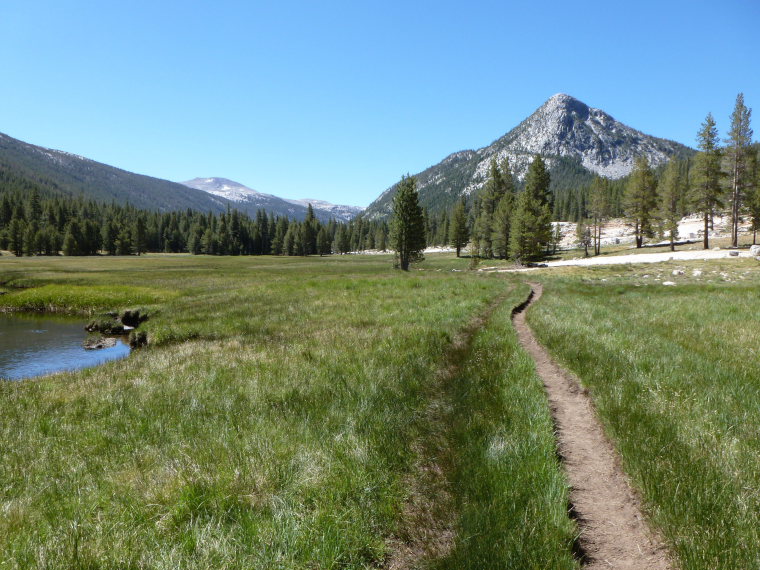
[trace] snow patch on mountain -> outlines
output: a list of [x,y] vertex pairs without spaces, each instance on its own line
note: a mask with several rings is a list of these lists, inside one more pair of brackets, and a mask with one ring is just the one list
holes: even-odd
[[260,209],[297,219],[304,219],[309,204],[311,204],[316,217],[323,221],[334,219],[341,222],[347,222],[359,215],[365,209],[357,206],[337,205],[325,201],[305,199],[298,200],[286,199],[270,194],[260,192],[228,179],[219,177],[197,178],[181,183],[186,186],[204,191],[210,194],[225,198],[241,205],[249,214],[253,214],[255,210]]
[[337,205],[323,200],[307,199],[297,199],[299,200],[286,199],[288,202],[306,207],[310,204],[315,211],[319,210],[333,214],[336,219],[347,221],[357,216],[363,212],[365,208],[357,206],[343,205]]

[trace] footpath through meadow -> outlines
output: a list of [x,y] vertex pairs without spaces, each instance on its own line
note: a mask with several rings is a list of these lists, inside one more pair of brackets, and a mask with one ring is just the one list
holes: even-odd
[[581,533],[579,538],[582,562],[586,568],[653,569],[665,569],[670,567],[666,548],[662,542],[648,527],[642,515],[638,498],[631,488],[615,450],[605,435],[588,394],[574,377],[555,363],[547,352],[538,342],[526,322],[526,309],[541,297],[542,285],[533,282],[531,295],[526,302],[515,310],[513,320],[521,345],[535,360],[537,371],[545,385],[557,431],[558,446],[571,488],[571,514],[576,520]]

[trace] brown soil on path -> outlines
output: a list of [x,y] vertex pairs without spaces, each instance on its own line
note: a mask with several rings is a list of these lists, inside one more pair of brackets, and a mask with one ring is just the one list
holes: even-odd
[[648,527],[641,513],[640,503],[620,466],[617,453],[605,435],[590,399],[575,377],[554,363],[547,351],[539,344],[526,322],[525,309],[542,296],[541,284],[531,284],[532,292],[526,303],[514,310],[513,321],[521,344],[536,362],[537,372],[544,382],[556,427],[559,449],[571,488],[570,497],[572,514],[581,530],[579,540],[583,563],[586,568],[653,569],[670,569],[667,550],[662,542]]

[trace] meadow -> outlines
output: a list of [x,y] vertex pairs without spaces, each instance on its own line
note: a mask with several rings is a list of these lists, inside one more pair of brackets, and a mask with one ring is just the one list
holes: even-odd
[[[85,370],[0,385],[0,568],[377,568],[397,562],[412,567],[577,567],[571,551],[577,531],[567,516],[567,485],[556,456],[552,425],[541,384],[527,355],[519,349],[510,322],[510,310],[525,298],[528,288],[516,278],[465,271],[468,261],[435,255],[410,274],[392,270],[389,256],[309,258],[230,258],[177,255],[121,258],[0,258],[0,305],[6,310],[46,310],[88,315],[133,307],[151,315],[143,326],[150,344],[124,360]],[[431,549],[429,535],[439,537]]]
[[[607,432],[619,450],[625,468],[643,497],[649,518],[669,543],[679,567],[694,569],[760,568],[760,365],[758,346],[760,263],[748,260],[697,261],[608,268],[565,269],[541,273],[545,295],[529,314],[529,321],[540,340],[562,364],[574,372],[589,390]],[[675,286],[662,286],[663,281],[675,281]]]

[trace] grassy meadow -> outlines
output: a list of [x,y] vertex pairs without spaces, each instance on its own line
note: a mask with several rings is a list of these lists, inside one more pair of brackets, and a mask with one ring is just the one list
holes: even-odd
[[392,271],[386,256],[311,258],[148,256],[135,258],[0,258],[0,305],[6,310],[53,310],[84,314],[137,307],[152,316],[143,326],[151,344],[125,359],[87,370],[0,385],[0,568],[377,568],[392,559],[400,544],[414,543],[415,495],[437,502],[430,522],[453,531],[449,544],[435,555],[420,555],[414,567],[542,567],[575,568],[571,549],[576,530],[566,515],[567,487],[555,454],[552,427],[542,387],[527,356],[519,349],[509,320],[510,311],[528,292],[515,278],[464,271],[469,261],[434,255],[417,272]]
[[[760,568],[760,353],[758,347],[760,316],[760,265],[755,260],[735,260],[676,262],[627,267],[569,268],[531,274],[544,282],[544,296],[529,314],[529,321],[539,338],[561,362],[577,374],[590,391],[603,422],[622,455],[624,466],[643,496],[649,516],[671,546],[680,567],[692,569]],[[674,281],[676,286],[663,286],[662,281]]]

